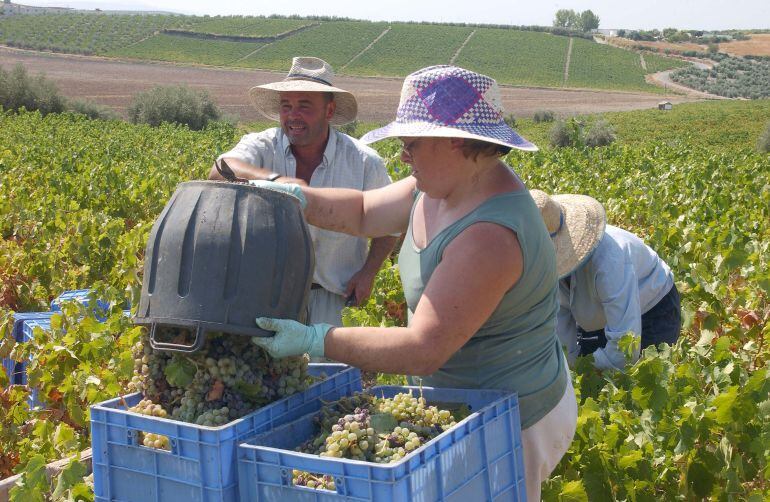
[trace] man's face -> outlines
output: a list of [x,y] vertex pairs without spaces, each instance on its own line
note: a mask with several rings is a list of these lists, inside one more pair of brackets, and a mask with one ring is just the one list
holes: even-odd
[[327,93],[313,92],[280,92],[280,123],[282,129],[289,139],[292,145],[303,146],[310,146],[325,142],[330,120],[334,113],[335,107],[335,102],[329,99]]

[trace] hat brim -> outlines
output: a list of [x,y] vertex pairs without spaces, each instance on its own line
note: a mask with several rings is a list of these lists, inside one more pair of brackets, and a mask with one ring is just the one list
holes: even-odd
[[336,105],[335,112],[329,122],[333,125],[343,125],[354,121],[357,115],[357,103],[355,97],[349,92],[339,88],[307,80],[295,79],[261,85],[253,87],[248,92],[252,104],[260,114],[271,120],[280,121],[280,105],[279,92],[320,92],[333,93]]
[[476,127],[474,131],[438,125],[428,122],[401,122],[395,121],[385,126],[367,133],[359,140],[366,144],[370,144],[383,139],[394,137],[445,137],[474,139],[526,151],[537,151],[538,147],[521,136],[505,124]]
[[606,216],[603,206],[595,199],[589,196],[573,194],[551,195],[552,199],[561,205],[564,215],[564,221],[558,232],[552,238],[556,251],[557,273],[560,279],[567,276],[581,265],[588,259],[599,244],[604,234],[606,223]]

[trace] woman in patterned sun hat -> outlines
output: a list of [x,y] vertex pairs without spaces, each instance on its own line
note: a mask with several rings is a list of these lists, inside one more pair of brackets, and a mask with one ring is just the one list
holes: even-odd
[[570,445],[576,426],[577,406],[566,362],[555,331],[557,279],[555,251],[538,209],[525,184],[501,158],[513,148],[532,151],[538,149],[506,125],[497,82],[490,78],[455,66],[432,66],[409,75],[405,80],[395,121],[362,137],[365,144],[395,136],[402,141],[401,160],[412,167],[412,176],[381,189],[366,191],[309,188],[265,182],[262,186],[291,193],[304,205],[308,223],[332,230],[370,236],[406,233],[398,261],[410,318],[406,327],[333,327],[321,324],[306,326],[294,321],[263,318],[256,319],[261,328],[277,332],[274,337],[254,340],[276,357],[306,353],[326,357],[371,371],[421,376],[423,385],[454,388],[503,389],[519,393],[528,500],[539,500],[541,482],[548,477]]

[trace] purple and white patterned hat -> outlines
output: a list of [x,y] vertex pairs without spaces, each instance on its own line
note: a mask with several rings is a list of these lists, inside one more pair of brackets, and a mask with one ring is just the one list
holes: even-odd
[[391,137],[443,137],[470,138],[528,151],[538,151],[537,147],[512,130],[504,121],[504,111],[498,86],[495,80],[487,76],[453,66],[439,65],[421,69],[407,76],[404,82],[395,121],[381,128],[368,132],[360,140],[367,144]]

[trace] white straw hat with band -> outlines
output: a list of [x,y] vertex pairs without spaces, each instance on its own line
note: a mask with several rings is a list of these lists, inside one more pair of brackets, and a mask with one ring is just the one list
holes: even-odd
[[584,195],[571,194],[549,195],[539,190],[531,190],[530,193],[539,209],[556,250],[557,272],[559,278],[565,277],[587,260],[598,245],[604,234],[606,219],[605,211],[602,205],[594,198]]
[[422,69],[407,76],[404,81],[395,120],[386,126],[369,132],[360,139],[366,144],[390,137],[446,137],[475,139],[522,150],[534,151],[538,148],[511,129],[504,120],[504,111],[498,86],[495,80],[487,76],[454,66],[440,65]]
[[334,72],[330,65],[321,59],[313,57],[294,57],[291,68],[284,80],[277,82],[252,87],[249,91],[249,95],[254,106],[263,116],[275,121],[279,120],[280,103],[279,92],[320,92],[333,93],[336,104],[335,112],[329,122],[333,125],[344,125],[355,120],[357,113],[357,103],[352,93],[333,86]]

